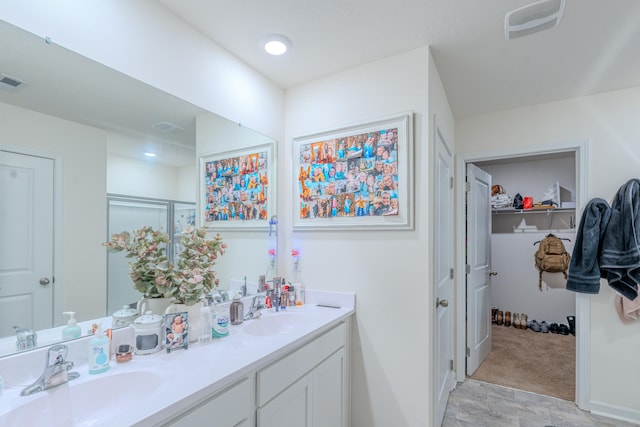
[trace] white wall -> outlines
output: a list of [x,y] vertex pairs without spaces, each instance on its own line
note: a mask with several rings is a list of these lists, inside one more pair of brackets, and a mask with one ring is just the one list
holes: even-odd
[[[430,354],[428,340],[430,324],[426,302],[429,294],[429,209],[428,196],[424,190],[428,186],[429,168],[429,108],[428,103],[429,51],[426,48],[375,62],[296,87],[287,92],[287,139],[280,157],[279,191],[282,199],[280,214],[286,253],[295,247],[301,250],[301,280],[308,288],[355,292],[357,296],[357,314],[353,334],[352,371],[352,426],[413,426],[428,425],[430,390],[428,374]],[[415,188],[422,188],[421,196],[415,199],[415,231],[291,231],[292,163],[291,138],[322,130],[329,130],[367,121],[409,110],[414,111]],[[289,260],[284,276],[292,274]]]
[[[62,259],[62,270],[56,278],[56,286],[62,286],[62,311],[75,311],[78,319],[94,318],[103,315],[106,305],[106,254],[102,244],[106,235],[106,151],[107,135],[104,131],[9,105],[0,103],[0,143],[40,149],[61,155],[63,165],[63,192],[62,254],[55,254]],[[55,313],[56,318],[61,322],[63,313]]]
[[[588,181],[587,190],[588,199],[599,197],[611,201],[620,186],[631,178],[638,177],[640,162],[640,123],[637,118],[637,113],[640,109],[640,87],[563,101],[494,113],[456,121],[456,141],[458,153],[518,147],[527,147],[585,140],[589,141]],[[591,352],[591,405],[593,410],[615,413],[640,421],[640,365],[637,358],[640,353],[640,322],[630,325],[623,325],[618,318],[613,305],[614,294],[603,280],[599,294],[591,297]]]
[[[557,182],[567,191],[562,193],[571,193],[571,201],[576,201],[576,177],[575,156],[561,153],[557,157],[541,159],[534,158],[520,159],[514,159],[508,162],[502,161],[495,164],[488,164],[481,162],[473,162],[492,176],[492,183],[502,185],[508,195],[512,197],[519,193],[523,196],[532,196],[534,203],[542,201],[545,194]],[[568,198],[562,201],[570,201]]]
[[179,183],[177,196],[177,200],[184,201],[195,202],[197,199],[196,193],[197,173],[197,164],[192,166],[183,166],[178,169],[178,181]]
[[[499,273],[491,279],[491,304],[504,312],[509,311],[513,313],[524,313],[528,315],[528,320],[546,321],[548,324],[555,323],[568,325],[567,316],[576,314],[575,294],[563,288],[549,288],[543,280],[541,292],[539,288],[539,273],[534,264],[534,254],[538,247],[532,243],[542,240],[547,232],[537,232],[493,234],[491,240],[491,270]],[[571,239],[563,242],[567,251],[572,253],[575,236],[575,231],[567,232],[553,232],[557,237]],[[553,280],[564,281],[563,273],[547,273],[559,276]]]
[[[196,183],[194,174],[185,174],[187,169],[195,170],[195,165],[189,168],[185,167],[180,168],[157,164],[153,160],[145,161],[110,153],[107,160],[107,192],[113,194],[164,199],[191,202],[195,202],[195,191],[191,190],[191,195],[183,194],[185,185],[194,188]],[[183,186],[183,179],[187,180]]]

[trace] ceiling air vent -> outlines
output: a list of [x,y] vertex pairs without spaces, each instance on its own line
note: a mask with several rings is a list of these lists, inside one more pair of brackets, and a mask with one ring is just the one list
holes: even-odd
[[152,127],[156,130],[165,133],[166,133],[185,130],[183,128],[179,126],[169,122],[159,122],[152,125]]
[[557,26],[563,14],[565,4],[565,0],[542,0],[514,10],[507,13],[505,17],[505,35],[506,39],[512,39],[524,36]]
[[0,74],[0,87],[4,89],[12,90],[16,90],[19,86],[24,85],[22,84],[26,83],[20,80],[3,74]]

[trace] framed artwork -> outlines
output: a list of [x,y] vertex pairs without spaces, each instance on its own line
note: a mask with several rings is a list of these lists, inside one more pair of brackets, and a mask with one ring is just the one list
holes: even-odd
[[165,346],[167,353],[168,353],[176,349],[187,349],[189,342],[189,325],[188,312],[178,312],[164,315],[164,328]]
[[293,138],[293,227],[298,230],[355,229],[413,229],[412,205],[413,187],[413,146],[412,113],[384,118],[368,123]]
[[275,163],[273,142],[240,150],[200,156],[199,172],[200,184],[199,190],[200,194],[199,213],[200,223],[202,228],[244,230],[268,228],[269,219],[275,214]]

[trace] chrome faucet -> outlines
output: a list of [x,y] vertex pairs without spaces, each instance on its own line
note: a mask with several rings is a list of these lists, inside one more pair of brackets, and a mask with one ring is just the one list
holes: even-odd
[[18,326],[14,326],[13,328],[16,334],[16,351],[19,352],[31,349],[37,347],[37,336],[36,332],[30,329],[24,328]]
[[[207,303],[208,305],[212,305],[224,302],[229,301],[229,296],[227,290],[215,289],[210,292],[210,293],[206,295]],[[217,292],[217,295],[213,294]]]
[[265,308],[265,303],[266,293],[260,293],[253,296],[252,300],[251,305],[244,318],[246,320],[256,318],[261,316],[259,310]]
[[57,386],[77,378],[81,375],[77,372],[70,372],[74,365],[73,362],[66,360],[68,350],[67,346],[59,344],[48,348],[43,375],[31,385],[22,390],[21,395],[25,396]]

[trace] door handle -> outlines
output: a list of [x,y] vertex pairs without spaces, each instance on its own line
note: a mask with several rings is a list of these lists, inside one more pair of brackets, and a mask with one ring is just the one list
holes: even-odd
[[49,278],[45,277],[44,277],[39,280],[40,285],[45,286],[49,284],[50,282]]
[[494,271],[489,271],[489,275],[492,276],[497,276],[498,274],[498,272]]
[[445,299],[441,300],[438,298],[436,298],[436,308],[440,306],[444,307],[448,307],[449,304],[447,300]]

